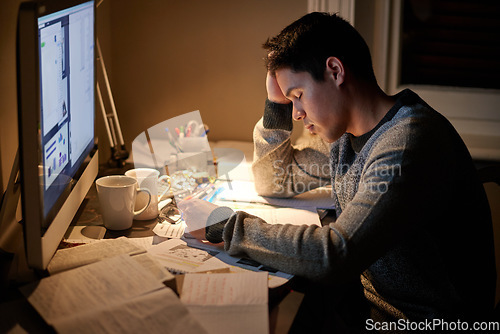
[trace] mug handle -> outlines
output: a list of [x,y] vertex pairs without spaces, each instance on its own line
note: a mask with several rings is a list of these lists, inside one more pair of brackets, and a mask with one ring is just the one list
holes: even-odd
[[148,189],[144,188],[139,188],[135,191],[140,192],[146,192],[148,195],[148,201],[146,205],[141,209],[133,212],[134,213],[134,217],[140,214],[146,210],[149,206],[151,202],[151,193]]
[[158,178],[158,182],[164,179],[168,180],[168,188],[167,188],[160,194],[158,194],[158,198],[160,199],[170,190],[171,186],[170,177],[167,175],[163,175]]

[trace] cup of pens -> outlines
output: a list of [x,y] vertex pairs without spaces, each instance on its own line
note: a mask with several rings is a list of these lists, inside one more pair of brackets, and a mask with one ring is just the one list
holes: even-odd
[[[214,161],[207,137],[208,127],[202,123],[195,120],[191,120],[173,128],[166,128],[165,131],[167,135],[168,142],[173,152],[170,156],[166,164],[171,175],[180,175],[184,177],[188,174],[195,178],[197,185],[216,178],[216,170],[214,165]],[[191,187],[190,192],[193,190]]]

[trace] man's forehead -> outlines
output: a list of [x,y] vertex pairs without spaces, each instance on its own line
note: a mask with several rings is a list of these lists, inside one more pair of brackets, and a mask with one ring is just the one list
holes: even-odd
[[286,96],[294,90],[300,88],[304,86],[308,80],[313,80],[309,73],[304,71],[302,72],[296,72],[287,68],[283,68],[285,69],[280,69],[276,71],[276,79],[281,89]]

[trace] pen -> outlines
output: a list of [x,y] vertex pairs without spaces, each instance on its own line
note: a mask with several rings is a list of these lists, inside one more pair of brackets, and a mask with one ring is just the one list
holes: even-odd
[[212,191],[209,191],[215,187],[212,185],[211,185],[207,187],[203,187],[205,188],[201,190],[192,194],[192,195],[185,197],[184,200],[187,200],[195,198],[200,198],[206,195],[210,192]]
[[170,145],[178,152],[182,152],[182,148],[181,150],[179,146],[176,142],[176,139],[174,139],[167,126],[165,129],[166,133],[167,131],[167,135]]

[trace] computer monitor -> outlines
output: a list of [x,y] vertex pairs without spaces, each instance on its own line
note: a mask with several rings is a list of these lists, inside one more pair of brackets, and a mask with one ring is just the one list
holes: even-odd
[[19,155],[23,225],[27,263],[31,268],[45,269],[56,250],[67,229],[96,177],[98,169],[98,160],[95,122],[95,1],[59,0],[46,0],[21,4],[18,17],[17,52]]

